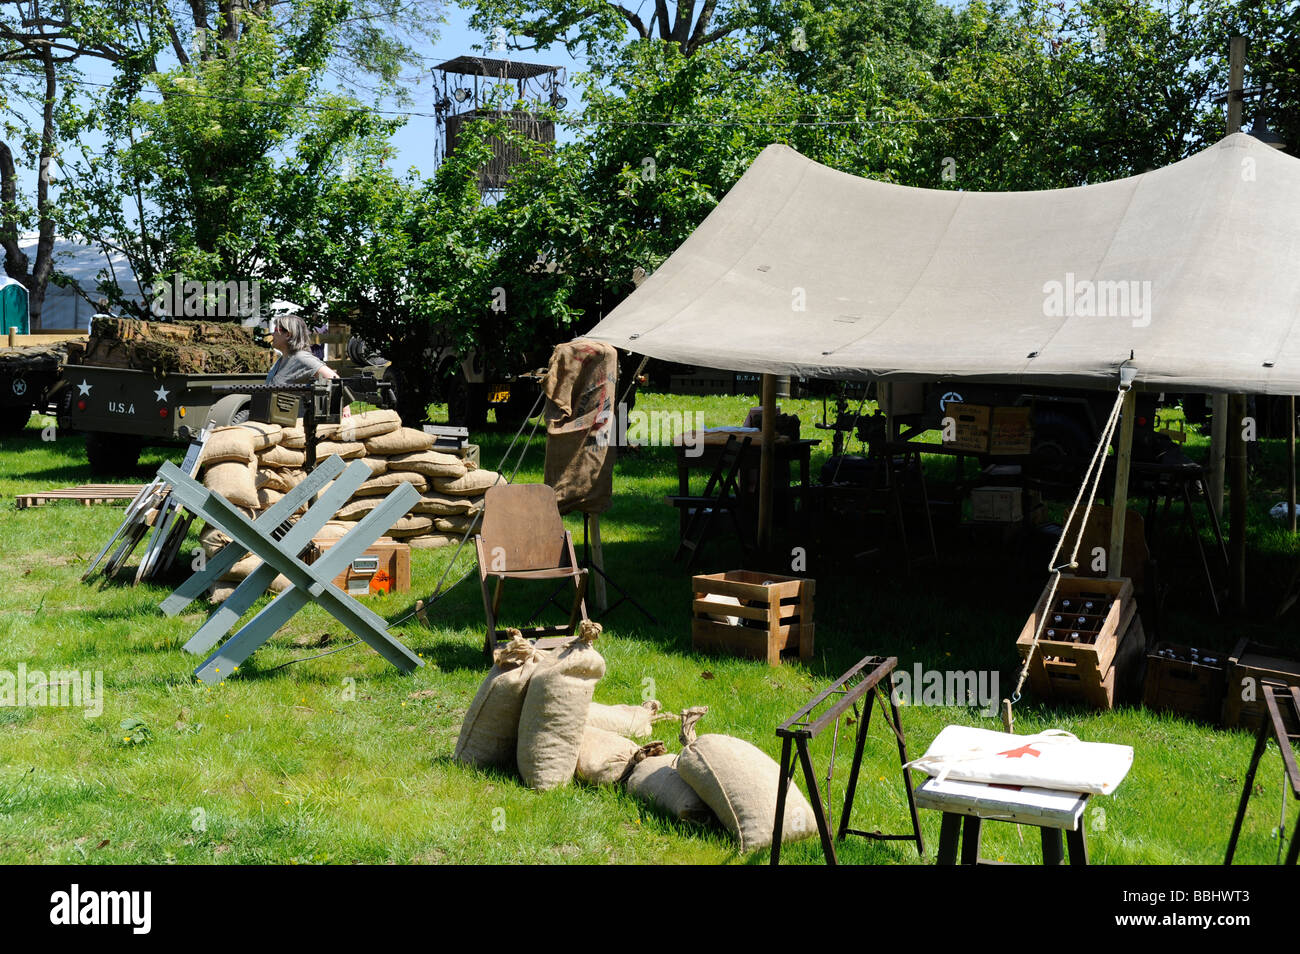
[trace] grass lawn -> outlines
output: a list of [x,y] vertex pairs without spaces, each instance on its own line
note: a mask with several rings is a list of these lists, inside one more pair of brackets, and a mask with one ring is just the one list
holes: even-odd
[[[0,707],[0,863],[408,863],[766,863],[766,853],[742,857],[724,832],[670,822],[617,789],[574,785],[547,793],[530,792],[511,776],[476,772],[449,761],[462,716],[485,671],[481,652],[483,613],[475,574],[430,610],[431,629],[410,620],[393,631],[427,661],[414,675],[401,675],[364,645],[286,665],[346,644],[351,638],[325,611],[309,606],[229,680],[210,689],[190,677],[197,660],[180,649],[205,616],[202,603],[169,620],[156,608],[170,588],[78,579],[121,520],[121,507],[59,505],[17,512],[13,494],[92,482],[79,436],[43,442],[37,420],[0,447],[0,669],[103,671],[104,713],[95,719],[67,707]],[[1046,554],[954,529],[940,533],[941,566],[907,573],[901,566],[835,558],[806,541],[816,584],[817,659],[810,665],[766,665],[690,652],[690,575],[672,563],[677,517],[661,498],[676,489],[671,450],[652,446],[619,461],[614,507],[602,522],[607,570],[657,616],[656,626],[626,605],[607,618],[598,646],[609,667],[594,696],[604,703],[637,703],[648,689],[670,710],[709,705],[700,731],[735,734],[780,757],[774,729],[826,683],[867,653],[897,654],[902,669],[996,670],[1005,696],[1019,672],[1014,641],[1046,576]],[[1093,860],[1098,863],[1217,864],[1222,857],[1253,738],[1131,708],[1104,713],[1046,704],[1027,695],[1017,707],[1017,732],[1060,727],[1089,740],[1131,744],[1137,752],[1133,770],[1114,796],[1094,799],[1086,817]],[[1283,447],[1269,445],[1252,505],[1251,616],[1237,621],[1212,617],[1188,542],[1170,520],[1160,571],[1172,585],[1160,638],[1228,650],[1240,634],[1297,647],[1296,610],[1276,623],[1268,618],[1300,549],[1265,513],[1281,496]],[[877,719],[867,745],[853,826],[900,833],[908,824],[895,747]],[[1265,760],[1237,855],[1240,862],[1272,863],[1281,779],[1275,750]],[[999,729],[1001,722],[972,708],[907,706],[902,715],[913,757],[949,722]],[[740,423],[753,398],[644,396],[637,408],[702,411],[707,425]],[[413,552],[413,593],[381,598],[371,605],[394,620],[433,588],[454,551]],[[1011,825],[985,828],[985,856],[1036,863],[1039,839]],[[917,863],[910,845],[850,839],[841,849],[846,862]],[[704,552],[704,570],[741,566],[740,548],[723,539]],[[492,430],[477,436],[485,466],[495,467],[513,435]],[[842,727],[833,798],[842,799],[853,726]],[[516,479],[541,481],[543,440],[533,442]],[[546,590],[508,593],[505,611],[531,612]],[[812,437],[821,402],[787,401]],[[783,861],[819,862],[816,839],[787,847]],[[930,860],[937,845],[939,817],[921,814]],[[162,449],[146,452],[137,480],[148,480],[164,456]],[[827,731],[813,748],[824,773],[833,740]],[[473,569],[472,547],[465,548],[449,579]],[[149,731],[120,729],[127,719],[139,720]],[[814,475],[828,451],[814,454]]]

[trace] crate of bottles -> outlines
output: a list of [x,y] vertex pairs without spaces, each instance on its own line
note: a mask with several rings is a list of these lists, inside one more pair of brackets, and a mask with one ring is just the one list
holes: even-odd
[[1143,706],[1154,711],[1169,711],[1209,723],[1220,723],[1226,684],[1228,658],[1223,652],[1159,641],[1148,655],[1144,687]]
[[[1130,637],[1144,641],[1135,613],[1132,582],[1126,578],[1102,579],[1062,576],[1054,594],[1049,582],[1016,641],[1022,664],[1034,649],[1027,676],[1031,691],[1043,697],[1085,702],[1097,708],[1113,707],[1117,672],[1116,663],[1123,645]],[[1033,648],[1033,638],[1046,615],[1037,647]]]

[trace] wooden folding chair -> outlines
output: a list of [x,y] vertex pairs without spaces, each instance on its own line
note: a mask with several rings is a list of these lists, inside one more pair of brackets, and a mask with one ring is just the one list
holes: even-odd
[[730,516],[738,539],[744,549],[748,548],[738,515],[739,499],[738,473],[745,454],[753,439],[747,435],[741,442],[731,435],[721,453],[701,496],[668,496],[667,501],[676,508],[688,508],[689,516],[673,559],[675,563],[685,551],[690,553],[685,568],[690,569],[698,550],[706,539],[713,515],[725,512]]
[[[486,491],[481,531],[475,538],[486,620],[485,652],[490,656],[496,646],[497,621],[506,579],[533,580],[572,579],[576,586],[569,622],[565,626],[533,627],[523,631],[530,637],[573,635],[579,619],[587,619],[585,600],[588,571],[579,565],[570,534],[563,526],[553,489],[545,484],[499,484]],[[496,579],[495,591],[489,594],[489,579]]]

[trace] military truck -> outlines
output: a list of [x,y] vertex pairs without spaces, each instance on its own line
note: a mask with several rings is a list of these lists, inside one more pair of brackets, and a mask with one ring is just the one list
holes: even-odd
[[0,435],[15,435],[25,427],[32,413],[42,412],[47,408],[51,394],[59,379],[64,353],[57,343],[42,342],[34,344],[19,343],[33,336],[17,336],[14,347],[10,347],[0,338]]

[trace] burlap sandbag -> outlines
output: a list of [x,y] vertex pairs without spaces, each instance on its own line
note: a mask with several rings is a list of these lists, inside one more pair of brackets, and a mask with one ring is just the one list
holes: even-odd
[[291,489],[292,485],[278,468],[260,467],[256,470],[255,479],[255,485],[259,490],[266,488],[284,493]]
[[401,427],[401,418],[395,410],[375,409],[358,414],[355,414],[341,420],[338,429],[338,439],[345,442],[365,441],[396,430]]
[[250,459],[246,461],[229,461],[215,464],[206,468],[203,475],[203,483],[205,487],[219,494],[235,506],[256,509],[260,508],[255,481],[256,468]]
[[548,790],[567,784],[574,776],[585,730],[588,709],[596,682],[605,674],[605,662],[592,645],[601,631],[601,625],[590,620],[581,620],[578,635],[532,677],[520,716],[517,754],[518,768],[525,784],[536,790]]
[[365,445],[360,442],[338,442],[330,440],[318,442],[316,450],[316,458],[318,462],[323,461],[332,456],[336,455],[345,460],[358,459],[365,455]]
[[381,475],[372,477],[360,485],[354,493],[354,497],[375,496],[386,496],[393,490],[402,483],[410,483],[418,490],[422,492],[427,489],[429,479],[418,473],[407,471],[395,471],[391,470]]
[[477,529],[481,524],[481,519],[475,514],[466,514],[462,515],[438,515],[434,517],[434,529],[442,533],[460,535],[464,534],[468,530]]
[[460,497],[433,492],[425,492],[412,508],[412,512],[444,516],[477,514],[483,510],[483,503],[481,498]]
[[352,521],[359,521],[384,500],[380,497],[366,497],[356,499],[346,504],[338,510],[334,517],[335,520]]
[[248,421],[234,426],[246,431],[252,435],[253,449],[257,454],[278,445],[282,437],[282,429],[281,425],[256,421]]
[[616,733],[593,727],[589,723],[584,731],[575,772],[577,778],[589,784],[620,784],[639,762],[650,756],[659,756],[665,753],[664,742],[654,741],[642,746]]
[[530,641],[522,637],[518,630],[512,630],[508,644],[494,652],[494,665],[481,684],[464,718],[453,755],[455,762],[481,767],[514,768],[520,716],[528,685],[542,657]]
[[466,472],[464,476],[457,478],[432,478],[432,489],[441,494],[457,496],[481,496],[490,488],[498,483],[505,483],[504,479],[495,471],[480,469]]
[[409,427],[400,427],[395,430],[366,440],[366,453],[370,456],[392,456],[431,450],[435,440],[433,436]]
[[640,706],[626,705],[608,705],[592,702],[588,714],[588,726],[615,733],[626,738],[646,738],[652,733],[654,724],[664,721],[676,721],[679,717],[671,713],[660,711],[662,707],[658,700],[649,700]]
[[390,470],[414,471],[427,477],[456,478],[464,476],[467,472],[464,462],[459,458],[452,455],[431,450],[422,452],[398,455],[386,459]]
[[283,498],[284,493],[267,487],[263,487],[258,489],[257,493],[259,502],[259,509],[264,510],[272,506]]
[[316,534],[313,539],[319,541],[331,541],[340,539],[353,529],[353,525],[347,522],[333,520],[326,522]]
[[[284,428],[281,433],[280,445],[300,451],[306,447],[306,438],[305,429],[300,419],[293,428]],[[334,440],[338,432],[338,425],[333,423],[317,423],[316,428],[316,437],[318,442]],[[321,459],[319,453],[317,459]]]
[[305,452],[301,450],[294,450],[279,443],[258,453],[259,461],[264,467],[287,468],[302,468],[305,464]]
[[715,821],[715,815],[708,805],[681,776],[676,767],[678,755],[672,754],[648,757],[634,766],[625,781],[626,789],[636,797],[649,802],[666,815],[681,820],[708,823]]
[[380,457],[363,457],[362,461],[370,470],[372,478],[383,475],[388,469],[388,459]]
[[410,515],[398,519],[387,531],[387,535],[394,538],[412,537],[427,533],[432,528],[432,518],[422,515]]
[[[231,542],[231,538],[214,525],[205,524],[199,535],[199,541],[207,557],[211,557]],[[252,521],[257,515],[257,511],[251,508],[239,507],[241,513]]]
[[[708,708],[700,707],[682,712],[682,742],[684,747],[678,758],[677,768],[683,778],[709,806],[722,824],[738,838],[741,852],[760,850],[771,846],[778,791],[780,768],[774,760],[749,742],[726,735],[695,736],[695,724]],[[783,842],[799,840],[816,834],[816,823],[812,808],[792,780],[787,793],[783,825]]]
[[207,467],[220,463],[234,462],[245,463],[251,462],[255,454],[253,433],[237,426],[216,428],[210,433],[203,447],[200,457],[200,466]]
[[414,549],[433,549],[457,545],[460,541],[461,537],[435,533],[425,533],[419,535],[407,537],[403,540]]

